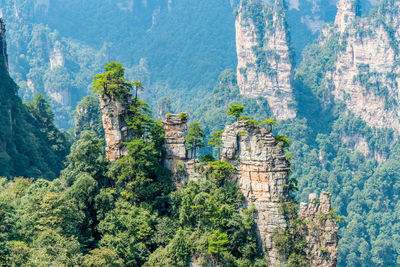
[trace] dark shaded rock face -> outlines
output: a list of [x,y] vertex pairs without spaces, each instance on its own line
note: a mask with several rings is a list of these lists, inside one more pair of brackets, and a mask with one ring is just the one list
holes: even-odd
[[5,30],[6,32],[5,25],[5,24],[2,18],[0,18],[0,56],[1,56],[0,60],[0,64],[3,64],[7,70],[8,72],[9,70],[8,59],[7,52],[7,48]]

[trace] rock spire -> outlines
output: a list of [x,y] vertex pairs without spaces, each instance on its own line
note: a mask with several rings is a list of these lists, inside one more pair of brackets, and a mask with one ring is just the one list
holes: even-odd
[[253,97],[261,96],[266,98],[273,114],[278,120],[293,118],[297,115],[293,106],[293,90],[292,85],[293,71],[292,58],[290,46],[290,39],[286,22],[286,8],[284,0],[277,0],[272,4],[255,1],[250,1],[242,0],[239,4],[235,22],[237,55],[238,59],[237,74],[238,85],[242,95]]
[[130,140],[133,136],[133,130],[128,127],[127,120],[130,114],[129,108],[132,104],[132,97],[130,93],[122,96],[117,97],[116,95],[99,94],[100,105],[102,113],[102,120],[105,134],[106,144],[106,156],[109,161],[114,161],[128,154],[127,148],[124,143]]
[[321,39],[321,45],[334,45],[338,47],[333,68],[326,73],[325,86],[332,97],[328,100],[333,99],[336,104],[343,107],[343,112],[351,111],[356,116],[361,117],[369,126],[381,128],[392,128],[398,135],[400,132],[400,114],[397,109],[400,103],[399,90],[400,78],[398,74],[400,70],[399,64],[400,58],[399,47],[400,25],[399,21],[400,11],[400,3],[396,1],[390,6],[383,6],[378,9],[376,14],[369,17],[360,17],[354,20],[358,9],[358,2],[353,0],[341,0],[338,4],[338,13],[336,19],[336,25],[333,29],[327,28]]
[[311,266],[332,267],[336,267],[338,246],[338,236],[337,234],[338,230],[337,221],[331,208],[331,195],[327,192],[322,192],[318,199],[316,194],[310,194],[308,203],[300,203],[299,217],[307,223],[303,229],[307,244],[306,252],[308,257],[311,261]]
[[359,0],[339,0],[337,4],[337,14],[335,20],[335,24],[338,28],[339,32],[344,32],[349,25],[353,23],[354,19],[358,16],[360,11],[359,8],[360,5]]
[[235,179],[246,199],[246,205],[251,206],[253,203],[257,211],[256,221],[260,240],[264,244],[268,254],[268,266],[282,266],[284,262],[281,259],[273,241],[273,232],[279,228],[284,229],[287,227],[287,222],[280,210],[280,203],[287,201],[289,196],[287,188],[290,168],[290,164],[286,159],[281,146],[277,144],[272,133],[266,129],[256,126],[251,125],[246,121],[239,121],[230,126],[227,126],[222,136],[222,140],[221,159],[237,165],[237,173]]

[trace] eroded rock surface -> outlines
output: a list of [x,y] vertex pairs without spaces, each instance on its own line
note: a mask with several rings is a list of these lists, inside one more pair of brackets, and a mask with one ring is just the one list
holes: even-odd
[[336,266],[338,245],[338,227],[336,219],[331,208],[331,195],[327,192],[322,192],[319,199],[318,199],[316,194],[310,194],[308,203],[300,203],[299,217],[306,222],[306,226],[304,228],[304,233],[307,243],[307,247],[306,252],[308,257],[311,261],[311,266],[333,267]]
[[254,204],[257,211],[256,221],[260,238],[265,245],[268,255],[268,263],[270,266],[283,265],[282,260],[273,242],[272,235],[277,228],[284,229],[287,227],[287,222],[279,208],[281,203],[288,200],[289,194],[287,186],[288,184],[290,165],[286,159],[281,146],[276,141],[272,133],[266,129],[256,126],[251,125],[246,121],[239,121],[230,126],[227,126],[222,136],[222,142],[221,159],[232,163],[237,166],[237,171],[235,179],[245,197],[247,206]]
[[335,45],[339,46],[337,57],[333,70],[326,73],[326,87],[331,94],[337,106],[343,103],[346,109],[363,119],[368,125],[383,128],[391,128],[400,134],[400,115],[398,107],[400,100],[399,96],[400,72],[399,64],[400,60],[399,46],[400,32],[400,3],[388,1],[386,5],[382,5],[376,12],[368,17],[357,17],[357,1],[351,0],[340,0],[338,4],[338,11],[334,27],[324,31],[323,43],[333,36],[339,36],[334,39]]
[[202,175],[196,168],[199,163],[197,159],[189,159],[187,155],[184,136],[187,129],[187,113],[183,113],[179,114],[167,114],[166,118],[163,122],[163,126],[165,134],[165,142],[164,144],[166,151],[164,162],[165,166],[172,172],[175,185],[180,188],[186,185],[191,180],[201,179]]
[[241,94],[252,97],[261,96],[266,98],[271,109],[274,115],[277,119],[283,119],[294,118],[296,115],[293,103],[294,103],[292,89],[293,68],[289,43],[289,36],[285,17],[286,15],[286,8],[283,0],[275,0],[273,4],[263,1],[257,1],[243,0],[239,5],[235,23],[236,31],[236,42],[238,63],[237,68],[237,79]]
[[102,109],[102,120],[105,134],[106,144],[106,156],[109,161],[114,161],[128,154],[127,148],[124,143],[130,140],[133,136],[133,130],[128,127],[127,120],[130,114],[129,108],[132,104],[132,96],[129,94],[119,97],[114,96],[116,95],[100,94],[99,96],[101,111]]

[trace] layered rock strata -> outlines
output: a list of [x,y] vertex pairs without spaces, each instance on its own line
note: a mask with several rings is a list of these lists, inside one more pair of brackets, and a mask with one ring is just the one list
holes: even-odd
[[336,266],[338,245],[338,227],[336,219],[331,208],[331,195],[327,192],[322,192],[319,199],[318,199],[316,194],[310,194],[308,203],[300,203],[299,217],[307,223],[303,229],[307,244],[306,253],[311,262],[311,266],[332,267]]
[[130,129],[127,123],[130,113],[129,108],[132,104],[132,97],[129,93],[122,96],[117,97],[114,95],[103,94],[99,94],[100,105],[102,113],[102,120],[105,134],[106,146],[106,156],[109,161],[114,161],[128,154],[127,148],[124,142],[128,141],[132,138],[134,134],[132,129]]
[[[268,266],[282,266],[286,265],[286,259],[280,255],[274,243],[274,233],[284,230],[291,227],[287,217],[283,213],[282,205],[290,200],[288,188],[289,180],[290,165],[285,156],[281,145],[276,140],[270,130],[250,124],[246,121],[239,121],[234,124],[226,127],[222,137],[221,159],[233,163],[237,170],[233,178],[243,192],[247,206],[254,205],[257,211],[255,218],[260,240],[264,246],[268,255]],[[335,266],[337,254],[337,234],[338,228],[330,204],[330,195],[324,191],[318,203],[314,193],[309,204],[302,204],[299,217],[307,222],[301,230],[305,237],[307,244],[305,253],[312,266]]]
[[1,59],[0,60],[0,64],[3,64],[6,70],[9,71],[8,59],[7,50],[6,38],[5,31],[6,33],[5,24],[2,18],[0,18],[0,54]]
[[230,126],[227,126],[222,136],[222,142],[221,159],[232,163],[237,166],[237,171],[235,179],[246,199],[246,206],[254,205],[257,211],[256,221],[260,239],[265,246],[268,254],[268,262],[269,266],[282,266],[283,262],[273,242],[273,233],[278,229],[285,229],[287,226],[287,222],[280,210],[280,204],[288,200],[289,194],[288,189],[290,165],[286,159],[281,146],[276,141],[272,133],[266,129],[256,126],[251,125],[246,121],[240,121]]
[[[368,17],[357,17],[358,2],[354,0],[340,0],[338,4],[338,11],[334,28],[324,31],[328,34],[322,37],[324,41],[332,39],[339,48],[333,70],[326,72],[326,87],[332,96],[337,106],[343,103],[346,109],[363,119],[368,125],[383,128],[391,128],[400,134],[400,115],[398,107],[400,100],[399,94],[400,74],[399,64],[400,60],[399,46],[400,34],[400,2],[387,1],[379,7],[376,13]],[[337,38],[330,38],[337,35]]]
[[273,113],[277,119],[285,119],[294,118],[296,115],[293,105],[293,91],[292,86],[293,68],[289,43],[289,36],[285,19],[286,13],[286,8],[283,0],[276,0],[272,5],[264,1],[248,0],[242,0],[239,5],[235,23],[236,31],[236,42],[238,63],[237,68],[237,79],[241,94],[252,97],[262,96],[266,98]]
[[196,170],[196,166],[198,162],[196,159],[189,159],[187,156],[184,136],[187,129],[187,121],[188,123],[187,113],[183,113],[179,114],[167,114],[166,118],[163,122],[163,126],[165,137],[164,146],[166,150],[166,154],[164,160],[164,165],[172,172],[175,185],[179,188],[183,187],[190,180],[195,180],[201,178],[201,173]]
[[177,167],[177,163],[185,161],[187,159],[186,154],[185,142],[184,135],[187,129],[187,117],[186,113],[182,113],[186,115],[172,114],[167,114],[166,118],[163,122],[163,127],[165,134],[165,141],[164,145],[166,150],[165,161],[165,166],[169,169],[174,173],[178,172]]

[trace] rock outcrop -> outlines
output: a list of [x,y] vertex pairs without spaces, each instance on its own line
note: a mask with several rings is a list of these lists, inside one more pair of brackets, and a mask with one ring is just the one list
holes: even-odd
[[8,60],[7,49],[6,38],[5,31],[6,33],[5,24],[2,18],[0,18],[0,64],[2,64],[8,72],[9,70]]
[[251,125],[246,121],[239,121],[230,126],[227,126],[222,136],[222,142],[221,159],[232,163],[237,166],[237,171],[235,179],[245,197],[247,206],[254,204],[257,211],[256,221],[260,238],[266,248],[268,255],[268,262],[269,266],[280,266],[284,264],[273,242],[273,232],[279,228],[284,230],[287,226],[287,222],[280,210],[280,204],[288,200],[289,194],[288,188],[290,165],[286,159],[281,146],[276,141],[272,133],[266,129],[256,126]]
[[124,143],[130,140],[133,136],[133,130],[128,127],[127,120],[130,114],[129,108],[132,104],[132,97],[130,93],[122,96],[117,97],[114,95],[103,94],[99,94],[100,105],[102,113],[102,120],[105,134],[106,144],[106,156],[109,161],[114,161],[128,154],[127,148]]
[[300,203],[299,217],[306,222],[304,229],[304,233],[307,243],[306,253],[311,262],[311,266],[332,267],[336,266],[338,245],[338,227],[336,219],[332,209],[331,208],[331,198],[330,194],[326,192],[322,192],[319,199],[318,199],[316,194],[310,194],[308,203]]
[[187,124],[188,120],[187,113],[181,113],[179,114],[167,114],[166,118],[163,122],[163,126],[165,134],[165,141],[164,145],[166,150],[166,154],[164,160],[164,165],[172,172],[175,185],[180,188],[186,185],[188,181],[198,179],[202,176],[200,172],[196,170],[195,166],[199,163],[197,159],[188,159],[186,149],[184,135],[187,129]]
[[167,114],[166,118],[163,122],[163,126],[165,134],[165,147],[166,151],[165,162],[165,166],[169,169],[174,173],[178,172],[177,167],[178,162],[183,162],[187,159],[186,154],[185,142],[184,135],[187,129],[187,117],[186,113],[180,113],[184,115],[176,114]]
[[[366,17],[357,17],[358,2],[354,0],[340,0],[338,4],[338,11],[334,27],[325,30],[325,35],[322,39],[325,45],[335,45],[339,47],[333,70],[328,71],[326,75],[326,87],[337,106],[344,106],[344,112],[348,110],[360,117],[370,126],[382,128],[391,128],[400,134],[400,115],[398,107],[400,103],[399,91],[400,79],[400,70],[399,66],[400,58],[399,48],[400,32],[400,3],[396,1],[383,1],[376,13]],[[326,44],[330,40],[336,44]]]
[[[330,194],[323,192],[318,202],[315,194],[311,195],[309,204],[301,204],[299,217],[306,222],[300,228],[292,229],[291,218],[285,212],[283,207],[287,204],[292,203],[289,190],[289,182],[290,164],[285,155],[281,144],[277,142],[271,131],[253,124],[248,120],[241,120],[231,125],[226,127],[222,135],[221,160],[232,163],[237,168],[231,179],[238,184],[245,198],[245,206],[250,207],[254,205],[256,212],[255,218],[260,246],[264,247],[268,256],[267,260],[268,266],[284,266],[288,259],[279,254],[279,249],[274,241],[277,233],[281,233],[291,229],[295,232],[300,231],[304,236],[307,243],[304,253],[313,266],[335,266],[337,254],[337,233],[338,229],[333,212],[330,205]],[[177,187],[182,187],[189,181],[203,178],[201,168],[197,160],[187,158],[184,135],[187,129],[187,116],[185,112],[180,114],[168,114],[164,123],[166,156],[165,157],[165,166],[171,170]],[[195,261],[191,260],[193,267]]]
[[242,0],[239,5],[236,17],[235,28],[236,26],[236,42],[238,63],[237,68],[237,79],[241,94],[252,97],[261,96],[266,98],[271,109],[275,117],[280,120],[283,119],[294,118],[296,115],[293,105],[294,102],[292,88],[293,66],[286,21],[286,8],[283,0],[277,0],[272,4],[263,1],[251,0]]
[[[268,266],[285,266],[287,259],[281,256],[274,242],[274,234],[292,227],[287,216],[283,214],[282,204],[290,202],[289,189],[289,179],[290,165],[285,156],[281,145],[276,140],[270,130],[251,124],[247,121],[239,121],[234,124],[226,127],[222,137],[221,159],[230,162],[236,166],[237,171],[233,178],[243,192],[247,206],[255,205],[256,211],[256,221],[260,240],[264,246],[268,255]],[[335,266],[337,254],[337,234],[338,228],[330,204],[330,194],[323,192],[318,203],[314,193],[309,204],[301,204],[299,217],[307,222],[301,229],[307,242],[305,253],[312,266]]]
[[359,7],[360,5],[359,0],[339,0],[337,6],[338,10],[337,11],[337,15],[335,19],[335,24],[338,28],[339,32],[343,33],[349,25],[351,25],[354,21],[357,15],[359,15],[360,9],[359,11]]

